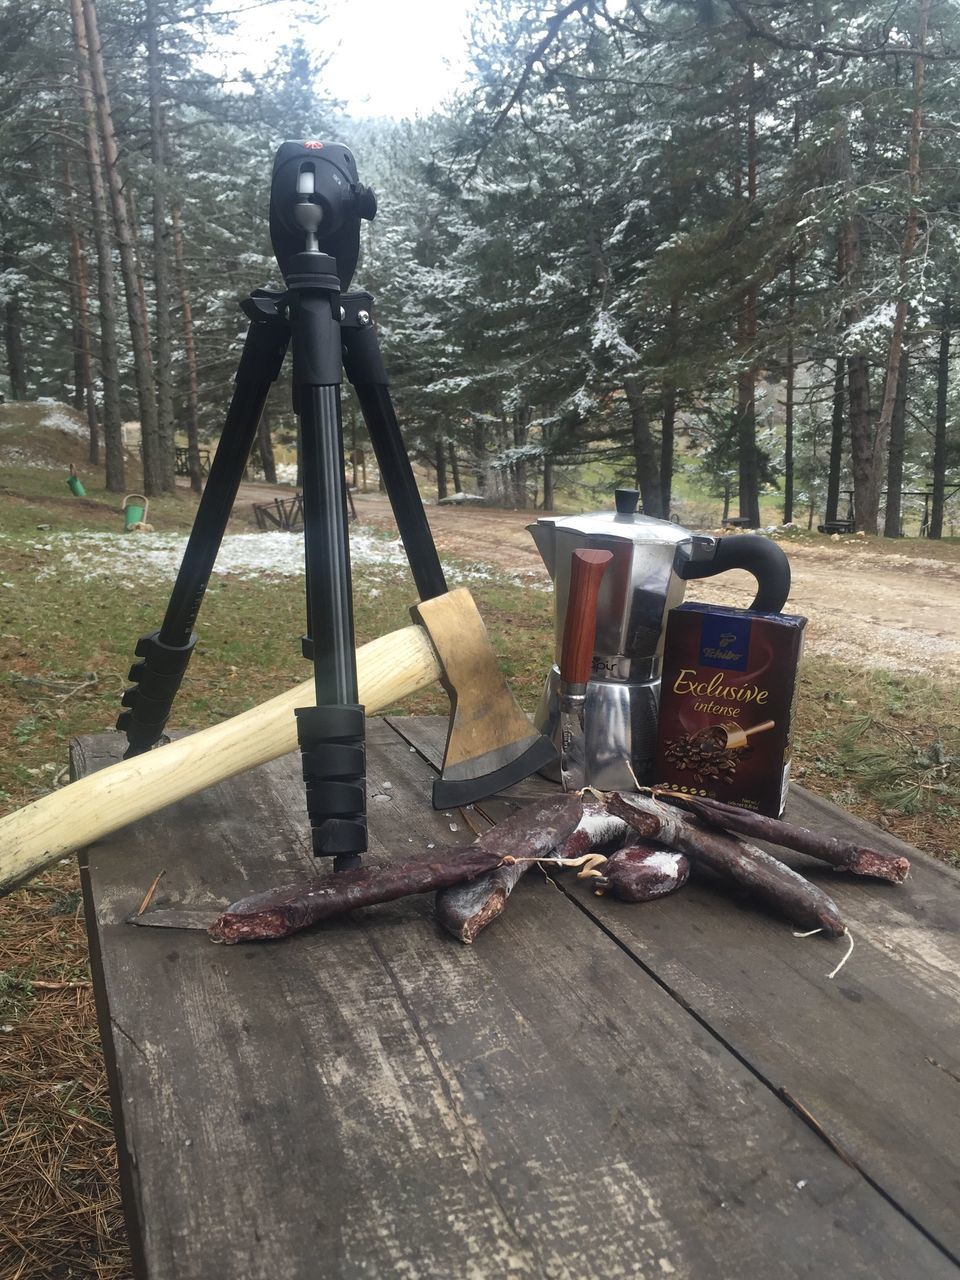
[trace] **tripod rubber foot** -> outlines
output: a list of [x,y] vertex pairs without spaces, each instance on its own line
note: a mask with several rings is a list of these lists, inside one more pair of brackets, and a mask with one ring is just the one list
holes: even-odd
[[139,638],[134,652],[142,660],[131,665],[128,677],[133,683],[122,695],[121,704],[126,709],[119,716],[115,727],[126,734],[129,745],[127,755],[137,755],[159,742],[198,636],[192,633],[187,645],[173,646],[159,641],[159,630]]
[[307,808],[312,834],[314,856],[335,856],[337,870],[359,863],[359,855],[367,849],[364,729],[364,708],[358,705],[325,705],[296,709],[298,741],[301,750],[303,777],[306,784]]

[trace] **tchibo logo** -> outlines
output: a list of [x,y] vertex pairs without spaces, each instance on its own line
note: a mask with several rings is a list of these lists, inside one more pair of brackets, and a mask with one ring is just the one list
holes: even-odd
[[746,670],[747,666],[751,627],[749,619],[736,619],[706,615],[702,621],[701,627],[699,660],[700,664],[730,670]]

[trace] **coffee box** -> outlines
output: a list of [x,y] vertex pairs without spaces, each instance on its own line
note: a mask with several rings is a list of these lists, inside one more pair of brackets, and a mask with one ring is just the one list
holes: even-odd
[[657,784],[680,792],[709,797],[776,818],[782,813],[789,780],[790,738],[798,668],[806,618],[791,615],[755,613],[747,610],[687,603],[669,612],[663,658],[656,769]]

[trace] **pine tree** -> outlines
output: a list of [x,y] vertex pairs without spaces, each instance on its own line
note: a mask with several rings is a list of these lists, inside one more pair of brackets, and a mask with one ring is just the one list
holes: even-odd
[[170,487],[162,456],[149,326],[142,293],[142,277],[137,257],[129,205],[120,166],[120,155],[111,107],[109,87],[95,0],[81,0],[88,55],[114,233],[121,265],[133,353],[140,422],[145,494],[154,495]]

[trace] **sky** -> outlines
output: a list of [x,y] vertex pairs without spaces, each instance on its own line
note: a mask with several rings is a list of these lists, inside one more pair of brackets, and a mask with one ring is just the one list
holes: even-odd
[[[326,0],[327,20],[301,29],[306,41],[331,54],[325,77],[328,93],[344,102],[349,115],[401,118],[431,112],[462,82],[471,7],[469,0]],[[255,50],[258,66],[269,62],[278,46],[289,41],[297,15],[309,8],[311,0],[302,0],[297,4],[270,4],[238,16],[237,44],[242,50]]]

